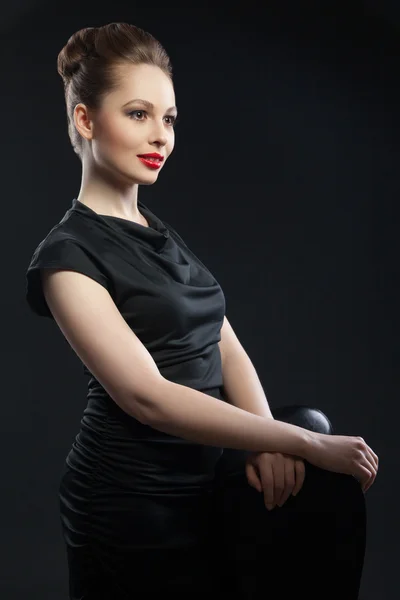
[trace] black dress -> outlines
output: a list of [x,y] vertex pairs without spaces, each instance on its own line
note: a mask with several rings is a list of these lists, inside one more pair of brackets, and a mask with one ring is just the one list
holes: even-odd
[[[87,406],[82,416],[80,429],[67,456],[59,487],[61,526],[67,552],[70,600],[131,600],[135,598],[159,598],[165,594],[177,598],[203,599],[210,594],[231,600],[255,600],[261,597],[286,599],[305,596],[310,600],[357,600],[365,549],[366,524],[365,501],[359,484],[353,477],[319,469],[306,462],[306,479],[299,494],[271,512],[265,508],[263,495],[250,486],[245,475],[246,452],[202,445],[158,431],[125,414],[83,364],[88,380]],[[141,201],[137,204],[150,225],[146,227],[121,218],[100,215],[75,199],[72,206],[36,249],[27,272],[27,302],[36,314],[52,318],[43,296],[39,269],[62,268],[81,272],[106,287],[122,315],[151,354],[164,378],[188,386],[225,401],[219,348],[220,332],[225,312],[225,299],[220,285],[169,224],[161,221]],[[272,409],[273,417],[291,422],[290,416]],[[303,426],[295,414],[292,423]]]
[[[141,423],[126,413],[114,402],[84,364],[84,372],[89,376],[87,402],[79,431],[68,455],[60,488],[60,505],[63,533],[70,563],[70,597],[74,599],[99,598],[99,590],[109,586],[109,597],[115,599],[129,597],[140,588],[140,576],[149,591],[151,584],[160,584],[156,561],[166,564],[166,556],[180,555],[180,562],[207,537],[208,515],[216,464],[223,452],[222,448],[202,445],[161,432]],[[37,315],[53,318],[42,293],[39,270],[46,268],[63,268],[81,272],[106,287],[123,317],[151,354],[165,379],[199,390],[223,401],[221,358],[218,344],[225,311],[225,298],[220,286],[211,273],[189,249],[173,228],[162,221],[139,200],[138,207],[149,223],[149,228],[118,217],[101,215],[75,199],[72,206],[36,249],[27,272],[27,302]]]

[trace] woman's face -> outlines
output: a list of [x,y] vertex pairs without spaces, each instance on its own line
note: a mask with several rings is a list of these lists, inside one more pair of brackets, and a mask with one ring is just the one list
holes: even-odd
[[[173,84],[166,74],[158,67],[151,65],[124,65],[117,67],[120,78],[120,84],[118,88],[107,95],[103,100],[101,108],[93,114],[81,103],[75,107],[74,116],[76,127],[83,137],[89,141],[84,151],[84,160],[88,158],[93,167],[107,170],[110,174],[118,175],[128,182],[142,184],[153,184],[157,179],[159,171],[163,168],[174,147],[175,140],[174,125],[177,114]],[[159,153],[164,159],[158,169],[146,166],[137,156],[153,152]],[[153,106],[142,103],[138,99],[150,102]]]

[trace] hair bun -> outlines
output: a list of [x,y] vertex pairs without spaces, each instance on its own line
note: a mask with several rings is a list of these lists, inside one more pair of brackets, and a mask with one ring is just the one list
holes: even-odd
[[59,55],[57,61],[57,69],[65,84],[69,82],[75,73],[77,73],[81,67],[83,62],[92,57],[96,56],[96,34],[97,28],[93,27],[89,27],[80,30],[72,35],[67,42],[62,51]]

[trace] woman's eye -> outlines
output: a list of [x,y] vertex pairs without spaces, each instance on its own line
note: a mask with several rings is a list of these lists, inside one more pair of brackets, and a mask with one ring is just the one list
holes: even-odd
[[177,122],[177,120],[178,120],[176,116],[172,115],[167,115],[167,118],[171,119],[171,123],[170,121],[171,126],[175,126]]
[[[128,113],[129,117],[130,116],[136,115],[138,113],[145,114],[146,111],[140,110],[135,110]],[[143,120],[141,119],[136,119],[139,120]]]
[[[143,110],[135,110],[128,113],[128,116],[132,117],[133,115],[135,120],[137,120],[142,121],[143,119],[137,117],[137,114],[143,114],[143,115],[147,114],[147,112]],[[177,121],[177,117],[173,115],[168,115],[165,117],[171,120],[169,124],[170,126],[174,126],[175,125]]]

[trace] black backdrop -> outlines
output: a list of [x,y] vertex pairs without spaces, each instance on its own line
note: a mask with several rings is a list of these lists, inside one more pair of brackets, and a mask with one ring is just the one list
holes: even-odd
[[138,195],[154,212],[172,224],[221,283],[227,299],[227,315],[257,369],[271,406],[306,404],[320,408],[329,416],[338,434],[362,435],[381,458],[377,481],[367,494],[368,541],[361,600],[391,600],[396,596],[399,523],[396,499],[399,492],[398,461],[398,369],[397,268],[398,260],[400,11],[395,2],[268,2],[238,2],[164,3],[112,2],[112,8],[102,9],[97,2],[86,2],[73,10],[54,3],[24,1],[2,8],[2,82],[1,107],[3,140],[2,281],[3,383],[2,422],[2,526],[1,597],[11,600],[23,598],[60,599],[67,597],[66,567],[58,520],[57,487],[62,463],[78,430],[86,392],[80,363],[53,322],[32,316],[24,300],[24,276],[34,248],[63,215],[80,189],[81,166],[69,145],[61,80],[56,71],[56,55],[77,28],[126,20],[152,32],[171,54],[175,75],[175,92],[180,115],[174,152],[154,187],[142,187]]

